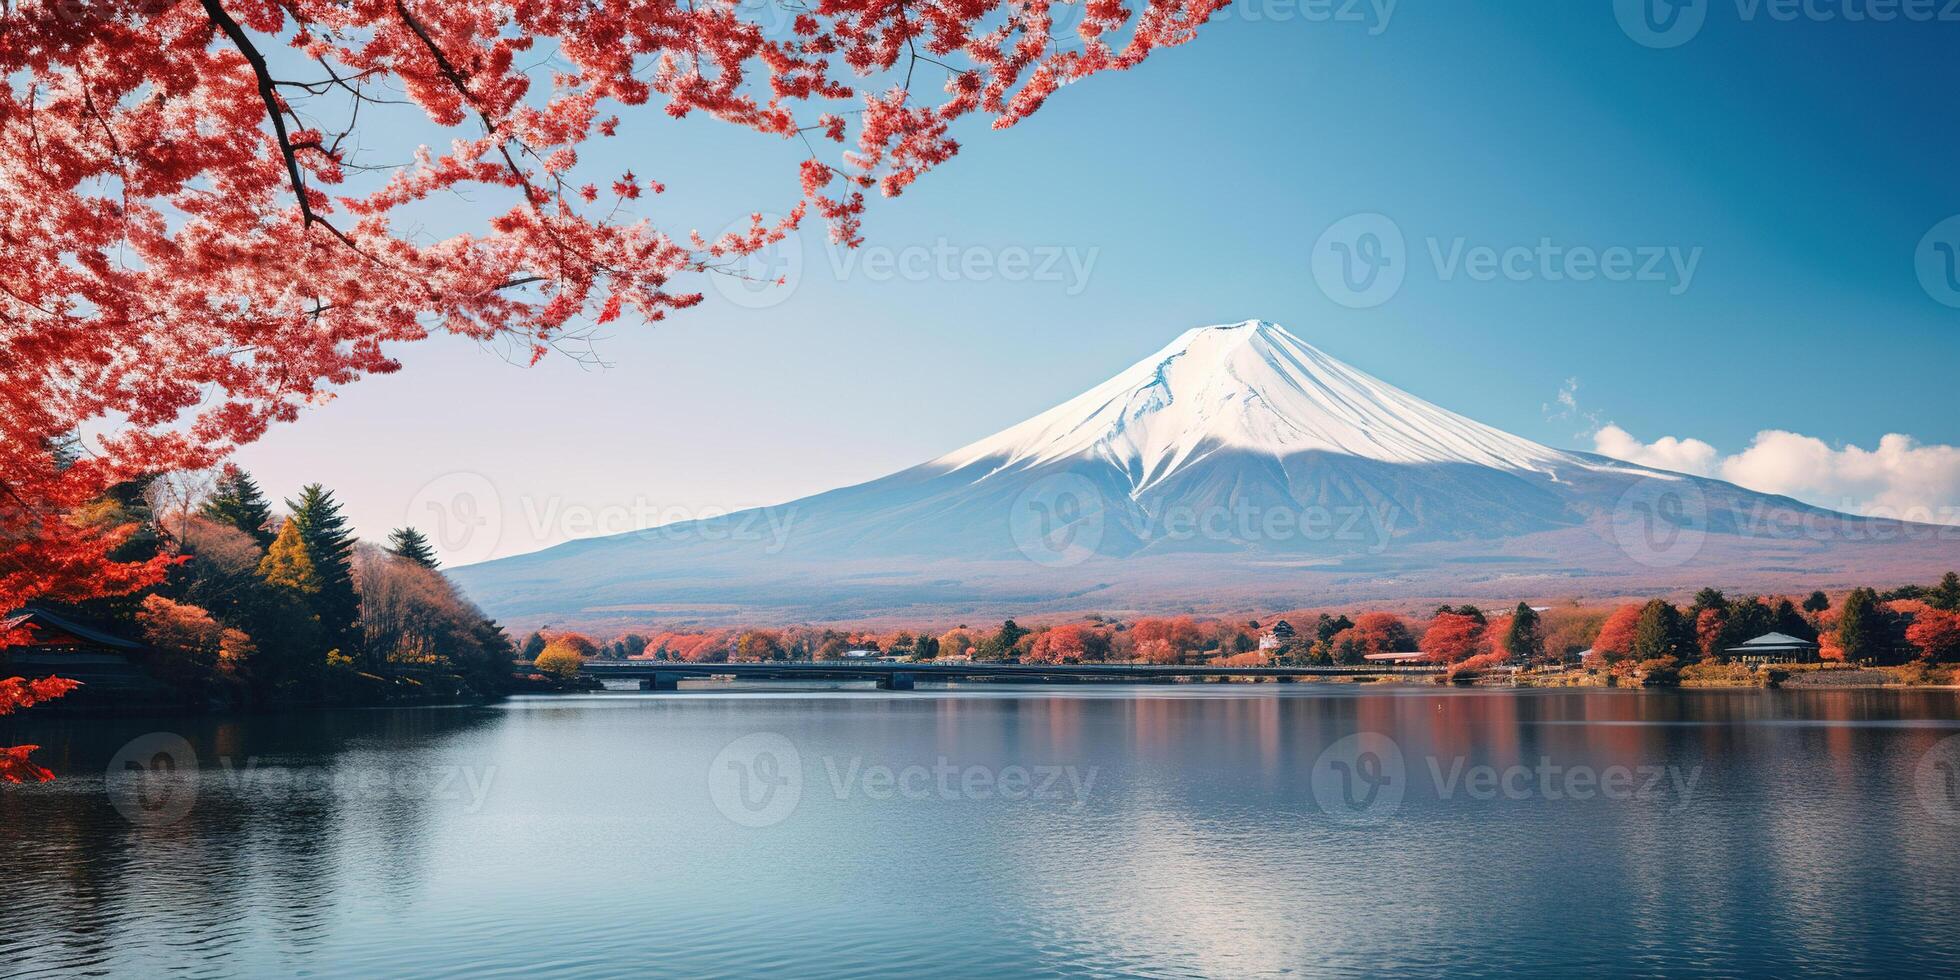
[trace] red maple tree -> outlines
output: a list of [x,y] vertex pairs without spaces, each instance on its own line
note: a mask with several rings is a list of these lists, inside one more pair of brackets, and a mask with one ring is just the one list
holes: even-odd
[[[29,681],[16,677],[0,679],[0,716],[61,696],[79,685],[71,680],[56,678],[45,678]],[[38,746],[22,745],[11,747],[0,747],[0,782],[17,783],[28,781],[46,782],[54,778],[49,771],[30,762],[28,757]]]
[[[108,0],[9,4],[0,38],[0,364],[1,610],[30,597],[127,591],[161,574],[157,562],[119,569],[105,559],[118,530],[75,527],[65,515],[112,483],[139,473],[205,466],[359,376],[398,368],[383,346],[443,330],[475,338],[515,340],[536,359],[577,329],[632,313],[652,321],[702,300],[689,275],[738,272],[732,262],[782,239],[814,206],[839,242],[857,244],[867,190],[894,195],[958,151],[952,125],[975,114],[1004,129],[1029,115],[1062,85],[1137,64],[1158,48],[1184,43],[1225,0],[1147,0],[1138,11],[1113,0],[1088,0],[1074,32],[1056,32],[1052,0],[823,0],[775,30],[736,2],[565,4],[521,0]],[[630,135],[656,111],[677,118],[698,113],[791,142],[796,175],[780,221],[754,216],[717,238],[661,230],[647,212],[664,185],[632,171],[596,173],[579,158],[597,140]],[[438,239],[423,228],[428,201],[455,195],[470,199],[482,225]],[[48,447],[80,431],[91,438],[72,466]],[[404,126],[398,104],[425,121]]]
[[1610,663],[1630,655],[1643,606],[1636,604],[1623,604],[1615,609],[1603,623],[1593,645],[1594,656],[1599,662]]
[[[1053,0],[819,0],[772,28],[761,11],[727,0],[569,4],[524,0],[26,0],[0,9],[0,361],[0,612],[29,601],[126,593],[159,580],[169,559],[117,563],[111,553],[131,529],[78,524],[70,515],[112,485],[140,474],[206,467],[360,376],[399,368],[384,346],[441,331],[518,345],[533,361],[585,326],[632,314],[651,322],[702,300],[689,276],[741,273],[735,262],[784,238],[814,207],[839,243],[857,245],[868,189],[892,196],[958,151],[953,124],[975,114],[1004,129],[1033,113],[1061,86],[1137,64],[1158,48],[1184,43],[1226,0],[1086,0],[1074,31],[1056,31]],[[662,230],[649,212],[663,184],[631,170],[598,173],[580,155],[598,140],[630,136],[657,112],[676,119],[698,113],[792,143],[796,175],[779,221],[752,214],[720,237]],[[424,227],[431,200],[467,198],[482,224],[438,237]],[[55,449],[81,434],[80,455]]]
[[1960,612],[1929,608],[1920,611],[1905,633],[1906,639],[1917,648],[1925,659],[1936,662],[1960,659]]
[[1476,655],[1482,647],[1486,625],[1474,616],[1449,612],[1438,612],[1422,636],[1419,647],[1429,660],[1445,664],[1452,664]]

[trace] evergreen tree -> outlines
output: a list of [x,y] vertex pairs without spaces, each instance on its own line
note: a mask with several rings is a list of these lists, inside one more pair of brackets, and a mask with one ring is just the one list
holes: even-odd
[[1318,616],[1315,628],[1315,643],[1325,643],[1331,641],[1333,637],[1354,627],[1354,623],[1344,614],[1338,617],[1331,617],[1327,614],[1323,613]]
[[497,622],[488,618],[478,621],[473,630],[476,648],[475,655],[462,664],[465,675],[472,687],[482,694],[497,694],[509,687],[512,673],[511,663],[517,654],[509,636]]
[[525,640],[521,649],[521,658],[527,661],[534,661],[537,655],[542,652],[548,644],[540,632],[533,631]]
[[1817,630],[1797,609],[1789,599],[1781,599],[1774,610],[1774,631],[1802,639],[1814,641],[1817,639]]
[[272,516],[270,506],[257,485],[244,470],[228,466],[219,479],[212,495],[200,508],[201,515],[215,522],[233,527],[249,535],[263,547],[270,547],[276,536],[268,529]]
[[1714,609],[1720,611],[1726,611],[1729,605],[1727,598],[1721,590],[1712,587],[1708,587],[1700,590],[1696,595],[1688,615],[1690,619],[1697,619],[1702,611],[1709,609]]
[[1670,658],[1692,659],[1697,650],[1691,622],[1683,618],[1679,610],[1665,600],[1655,599],[1645,605],[1637,622],[1631,652],[1632,658],[1637,661]]
[[1950,570],[1944,575],[1939,584],[1930,593],[1928,601],[1934,608],[1949,611],[1960,611],[1960,574]]
[[288,523],[296,525],[315,570],[320,585],[311,602],[331,649],[338,649],[341,655],[351,657],[360,649],[358,628],[359,601],[352,582],[351,561],[355,540],[331,492],[316,482],[303,488],[297,501],[286,501],[292,515]]
[[1510,659],[1518,662],[1529,663],[1542,659],[1546,653],[1541,616],[1526,603],[1520,602],[1513,614],[1509,629],[1504,639],[1504,648]]
[[412,527],[402,527],[390,533],[388,553],[394,556],[431,569],[437,568],[439,564],[432,547],[424,535]]
[[995,638],[999,649],[1002,656],[1011,656],[1019,640],[1031,631],[1019,626],[1011,618],[1004,621]]
[[319,578],[298,527],[293,521],[286,521],[260,563],[257,574],[270,585],[305,595],[316,594],[320,588]]
[[1804,601],[1802,607],[1804,611],[1814,615],[1829,609],[1831,604],[1826,594],[1822,590],[1812,592]]
[[1880,659],[1883,653],[1884,630],[1875,592],[1867,587],[1854,590],[1844,602],[1839,618],[1836,637],[1838,646],[1846,663]]

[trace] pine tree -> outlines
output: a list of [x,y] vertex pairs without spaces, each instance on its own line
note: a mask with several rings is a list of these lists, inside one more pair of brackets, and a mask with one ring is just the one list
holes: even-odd
[[316,594],[320,588],[319,578],[298,527],[293,521],[286,521],[260,563],[257,574],[270,585],[306,595]]
[[424,535],[412,527],[402,527],[390,533],[388,553],[397,557],[431,569],[437,568],[439,564],[432,547]]
[[1696,649],[1692,626],[1670,602],[1657,599],[1649,602],[1643,608],[1636,626],[1631,655],[1637,661],[1668,658],[1690,659]]
[[257,540],[262,547],[270,547],[276,536],[268,529],[272,516],[270,506],[260,489],[244,470],[228,466],[219,479],[211,496],[200,508],[201,515],[215,522],[236,528]]
[[527,637],[522,646],[521,653],[522,659],[529,661],[534,661],[537,655],[545,649],[547,642],[540,632],[533,632]]
[[1725,595],[1721,590],[1711,587],[1705,587],[1698,592],[1695,597],[1689,613],[1689,619],[1697,618],[1702,611],[1709,609],[1726,610],[1729,604]]
[[1935,608],[1947,611],[1960,611],[1960,574],[1950,570],[1944,575],[1939,584],[1932,591],[1928,599],[1929,604]]
[[1836,639],[1844,660],[1852,663],[1878,659],[1881,653],[1883,631],[1876,595],[1869,587],[1854,590],[1845,600],[1839,617]]
[[1520,601],[1512,617],[1510,626],[1504,641],[1505,650],[1510,659],[1518,662],[1529,663],[1542,659],[1545,653],[1545,643],[1540,615],[1527,604]]
[[1029,634],[1030,630],[1020,626],[1011,619],[1004,621],[998,632],[991,638],[995,656],[1002,658],[1011,658],[1015,656],[1015,647],[1021,639]]
[[337,648],[342,655],[352,657],[359,648],[359,601],[352,582],[351,561],[355,540],[331,492],[316,482],[303,488],[297,501],[286,501],[292,515],[288,523],[296,525],[321,586],[311,599],[330,648]]
[[1830,600],[1822,590],[1812,592],[1805,600],[1802,606],[1804,611],[1814,614],[1820,613],[1830,608]]
[[1815,641],[1817,637],[1817,630],[1797,609],[1788,599],[1781,599],[1775,608],[1773,630],[1797,638]]

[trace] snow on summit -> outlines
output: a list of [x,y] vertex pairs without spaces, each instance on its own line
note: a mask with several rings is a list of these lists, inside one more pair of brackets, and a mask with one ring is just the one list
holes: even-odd
[[1558,466],[1585,465],[1577,458],[1442,409],[1326,355],[1273,322],[1252,320],[1188,330],[1166,347],[1083,394],[1033,418],[934,461],[954,469],[988,459],[1002,467],[1032,465],[1081,456],[1104,459],[1139,477],[1139,491],[1219,449],[1248,450],[1284,457],[1317,450],[1390,463],[1466,463],[1503,469],[1548,472]]
[[644,624],[649,615],[698,622],[837,622],[901,615],[957,622],[1042,613],[1275,608],[1388,597],[1463,597],[1509,604],[1523,594],[1615,596],[1744,579],[1766,584],[1928,579],[1951,567],[1952,545],[1931,531],[1831,512],[1724,483],[1549,448],[1449,412],[1335,360],[1270,321],[1249,321],[1188,331],[1160,351],[1049,411],[935,461],[772,507],[582,541],[449,572],[493,615],[507,622]]

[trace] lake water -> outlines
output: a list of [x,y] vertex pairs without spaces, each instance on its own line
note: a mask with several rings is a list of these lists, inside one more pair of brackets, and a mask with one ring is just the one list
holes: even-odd
[[0,975],[421,976],[793,975],[801,976],[1541,974],[1712,975],[1952,973],[1960,947],[1960,694],[1950,691],[1493,691],[1303,685],[946,688],[913,692],[728,690],[522,699],[491,707],[355,711],[300,717],[10,720],[0,739],[39,741],[59,783],[0,791]]

